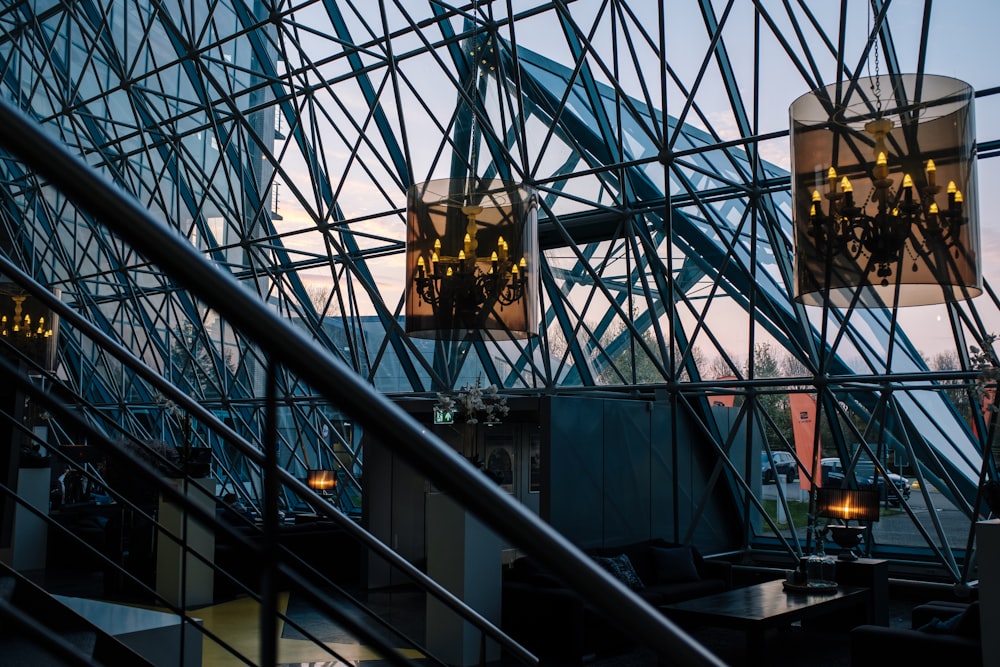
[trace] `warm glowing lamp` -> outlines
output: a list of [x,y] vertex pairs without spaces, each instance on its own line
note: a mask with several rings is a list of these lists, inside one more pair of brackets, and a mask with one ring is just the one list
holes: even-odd
[[880,491],[876,488],[842,489],[821,487],[816,490],[816,516],[844,521],[843,525],[829,525],[828,529],[832,538],[842,549],[838,557],[842,560],[857,560],[857,555],[852,550],[862,542],[867,525],[849,526],[851,520],[866,522],[878,521],[880,517]]
[[538,290],[537,193],[531,188],[499,180],[441,179],[413,185],[407,192],[406,305],[406,333],[412,337],[457,340],[475,337],[497,340],[526,339],[537,335],[539,324]]
[[337,486],[336,471],[327,469],[315,469],[308,471],[306,482],[307,486],[322,495],[329,495]]
[[[967,83],[944,76],[906,74],[875,76],[857,85],[832,84],[799,97],[790,107],[793,217],[795,249],[795,299],[803,304],[839,307],[888,307],[942,303],[971,298],[982,293],[976,165],[974,91]],[[878,91],[884,90],[892,104],[884,107]],[[868,90],[875,91],[875,100],[865,95]],[[948,183],[947,192],[938,183]]]

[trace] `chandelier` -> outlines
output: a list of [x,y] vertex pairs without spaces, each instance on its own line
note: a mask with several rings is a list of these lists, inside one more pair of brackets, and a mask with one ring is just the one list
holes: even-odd
[[[874,307],[921,305],[971,298],[983,292],[980,268],[973,103],[974,91],[964,82],[947,77],[923,75],[882,75],[868,78],[876,100],[862,98],[860,81],[837,83],[808,93],[791,104],[792,191],[795,244],[796,301],[810,305]],[[892,108],[882,109],[881,89],[891,90]]]
[[0,283],[0,294],[8,298],[9,302],[0,300],[0,336],[21,353],[46,369],[53,369],[55,345],[53,345],[56,326],[56,319],[50,310],[13,283]]
[[[479,339],[502,340],[523,339],[538,335],[538,306],[537,194],[534,189],[498,178],[479,178],[479,149],[484,140],[479,116],[486,116],[484,99],[490,72],[499,79],[501,69],[492,35],[478,35],[474,27],[463,51],[468,57],[464,91],[460,96],[453,144],[459,153],[452,162],[452,178],[432,180],[413,185],[407,190],[406,307],[406,334],[416,337],[452,340]],[[485,165],[490,173],[504,173],[510,170],[494,161]],[[479,15],[478,1],[473,6],[472,17]]]
[[409,335],[426,338],[456,339],[485,334],[495,340],[526,338],[537,333],[537,198],[533,189],[499,180],[469,182],[465,179],[441,179],[414,185],[407,192],[407,267],[408,283],[406,331]]

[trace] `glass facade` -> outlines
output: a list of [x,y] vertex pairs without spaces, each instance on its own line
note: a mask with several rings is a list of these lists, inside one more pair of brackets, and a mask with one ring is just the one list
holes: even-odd
[[[795,304],[787,108],[802,93],[834,81],[868,77],[875,61],[889,74],[954,66],[935,55],[960,35],[973,64],[992,41],[973,9],[935,8],[921,27],[895,5],[873,24],[867,7],[805,9],[778,2],[703,3],[581,2],[367,3],[332,1],[122,2],[4,2],[0,18],[0,94],[213,263],[380,391],[400,400],[450,392],[481,378],[512,397],[545,393],[610,395],[672,404],[703,425],[706,446],[724,455],[722,477],[743,517],[744,544],[795,551],[802,539],[802,500],[821,458],[835,458],[884,482],[892,472],[910,480],[910,496],[894,506],[905,527],[874,526],[874,540],[886,555],[925,553],[956,581],[971,526],[984,511],[977,492],[983,471],[992,476],[990,412],[981,410],[972,347],[988,347],[1000,321],[990,286],[995,231],[983,229],[987,293],[977,299],[909,309],[825,309]],[[266,360],[246,335],[193,295],[183,276],[166,274],[11,154],[0,160],[0,247],[2,254],[104,335],[64,320],[59,332],[58,375],[72,401],[98,429],[177,442],[188,437],[215,450],[220,488],[237,485],[253,499],[260,490],[256,467],[234,451],[208,422],[188,429],[165,405],[162,392],[132,366],[107,354],[108,345],[119,345],[249,442],[262,442]],[[540,319],[535,336],[502,342],[416,340],[404,335],[406,191],[414,182],[471,176],[523,183],[538,192]],[[312,460],[338,461],[343,506],[355,513],[364,469],[364,428],[288,372],[278,373],[280,462],[303,477]],[[956,72],[987,95],[978,101],[980,208],[991,208],[992,161],[1000,131],[992,113],[996,71]],[[754,466],[735,467],[730,460],[759,461],[762,448],[796,454],[800,483],[762,484]],[[804,454],[793,429],[795,393],[813,396],[820,455]],[[73,426],[51,423],[57,445],[77,440]],[[961,518],[952,533],[927,510],[937,507]],[[847,56],[838,61],[829,45],[843,42]],[[490,58],[469,58],[488,42]]]

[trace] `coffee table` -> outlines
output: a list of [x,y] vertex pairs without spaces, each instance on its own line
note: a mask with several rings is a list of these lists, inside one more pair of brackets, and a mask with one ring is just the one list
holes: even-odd
[[[804,592],[786,592],[782,580],[775,580],[659,607],[662,613],[683,627],[702,625],[740,630],[746,633],[748,665],[763,664],[767,630],[789,625],[794,622],[835,612],[846,608],[859,607],[866,611],[871,599],[871,590],[867,588],[840,586],[833,592],[814,593]],[[859,614],[859,623],[865,622],[866,614]]]

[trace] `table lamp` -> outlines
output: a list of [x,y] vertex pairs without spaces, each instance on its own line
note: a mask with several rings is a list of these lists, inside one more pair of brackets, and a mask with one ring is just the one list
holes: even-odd
[[862,522],[878,521],[880,517],[880,494],[878,488],[843,489],[822,487],[817,489],[816,502],[817,516],[842,520],[844,525],[829,525],[828,530],[834,542],[842,548],[838,556],[839,560],[855,560],[859,557],[854,552],[854,548],[862,542],[867,525],[849,526],[851,520]]

